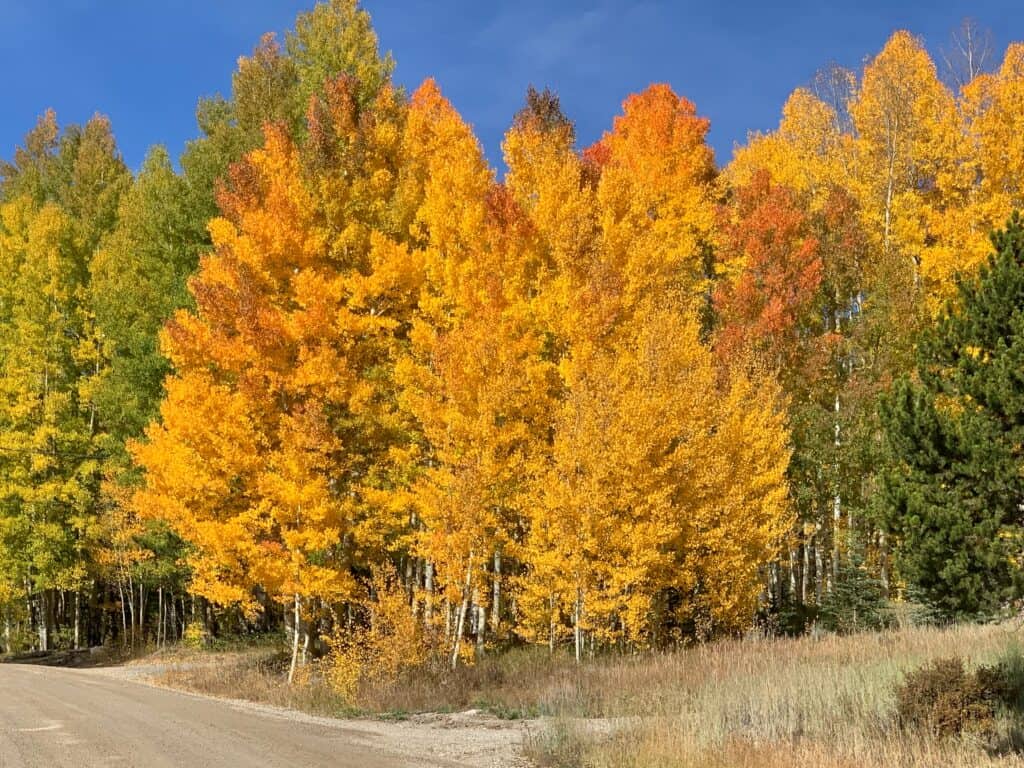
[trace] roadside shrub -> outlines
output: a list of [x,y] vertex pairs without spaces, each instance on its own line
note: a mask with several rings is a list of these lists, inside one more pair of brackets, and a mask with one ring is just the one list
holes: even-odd
[[204,626],[201,622],[195,621],[187,625],[182,636],[182,642],[186,647],[198,650],[206,646],[208,642],[208,636]]
[[962,660],[956,657],[937,660],[906,675],[897,688],[897,715],[903,727],[924,729],[939,737],[955,736],[965,732],[987,735],[994,733],[996,716],[999,708],[1018,709],[1024,692],[1024,662],[1019,652],[1014,651],[995,665],[980,667],[973,671],[966,670]]
[[324,675],[334,691],[349,705],[355,704],[359,688],[364,684],[387,685],[396,682],[403,671],[423,665],[430,655],[430,643],[420,618],[409,610],[408,597],[397,574],[391,570],[380,569],[374,572],[372,593],[375,598],[367,603],[366,621],[347,630],[342,630],[331,639]]

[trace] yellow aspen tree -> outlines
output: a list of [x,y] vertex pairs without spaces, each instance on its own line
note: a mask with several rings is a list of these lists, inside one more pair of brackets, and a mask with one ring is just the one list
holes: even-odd
[[989,215],[993,223],[1000,222],[1013,210],[1024,208],[1024,89],[1024,43],[1015,43],[1008,46],[1001,67],[994,74],[981,76],[972,83],[973,89],[964,99],[970,104],[970,133],[977,146],[981,178],[982,198],[989,198],[995,213]]
[[528,236],[535,254],[533,305],[550,337],[545,359],[553,366],[565,351],[570,336],[588,336],[613,322],[605,313],[615,309],[602,299],[610,286],[600,286],[600,279],[613,277],[609,269],[604,271],[594,266],[600,259],[600,232],[596,185],[601,170],[597,158],[582,158],[574,149],[574,126],[562,112],[557,97],[548,90],[541,93],[531,90],[527,96],[527,104],[517,115],[503,142],[504,158],[509,171],[503,184],[530,222]]
[[406,96],[389,83],[379,88],[369,107],[361,107],[363,88],[360,80],[344,75],[324,85],[322,94],[311,100],[308,115],[308,136],[303,151],[307,177],[314,189],[328,229],[328,251],[339,281],[344,315],[339,321],[355,330],[359,340],[348,352],[352,370],[359,372],[345,418],[334,422],[334,429],[347,444],[360,446],[358,451],[346,451],[344,468],[353,523],[352,542],[361,563],[381,564],[389,558],[408,556],[410,541],[408,476],[410,461],[417,451],[418,430],[398,402],[399,388],[394,376],[394,363],[407,347],[410,322],[423,280],[423,253],[410,246],[409,217],[401,190],[410,162],[405,136]]
[[843,184],[852,165],[852,136],[841,131],[835,108],[805,88],[798,88],[787,98],[778,130],[770,133],[753,135],[747,144],[736,149],[734,156],[724,173],[729,186],[735,188],[748,185],[758,171],[767,171],[774,182],[810,196],[812,208],[818,211],[823,206],[832,187]]
[[[702,619],[704,636],[741,629],[750,619],[761,583],[759,569],[774,556],[791,521],[785,474],[790,453],[779,391],[771,377],[759,377],[756,386],[739,367],[722,389],[714,355],[699,341],[699,324],[694,313],[644,304],[616,334],[617,341],[604,349],[578,344],[560,365],[566,391],[553,421],[554,443],[544,472],[538,474],[537,500],[525,549],[532,556],[524,604],[549,620],[549,643],[558,642],[566,619],[570,624],[577,659],[582,655],[587,636],[604,643],[656,644],[681,639],[681,628]],[[741,478],[725,470],[735,460],[752,470]],[[534,618],[534,635],[540,635],[540,622]]]
[[409,355],[398,364],[397,375],[404,386],[403,401],[422,427],[425,445],[424,467],[416,489],[420,522],[419,551],[433,566],[437,585],[454,614],[449,613],[452,667],[458,662],[469,607],[474,607],[478,643],[482,640],[484,606],[498,589],[484,590],[487,579],[499,580],[498,567],[487,570],[512,543],[510,534],[519,511],[524,462],[532,439],[529,415],[537,413],[538,379],[543,380],[543,366],[534,364],[544,339],[536,330],[527,300],[532,259],[526,223],[512,197],[495,183],[473,133],[429,80],[413,95],[408,122],[413,166],[419,157],[423,182],[422,198],[413,227],[423,241],[426,279],[412,330]]
[[[673,549],[681,558],[682,570],[672,569],[670,576],[685,573],[697,588],[681,609],[689,614],[680,617],[684,626],[689,623],[699,634],[737,633],[749,626],[763,584],[765,565],[776,560],[794,521],[787,474],[791,453],[791,441],[786,412],[786,399],[773,374],[755,361],[740,360],[733,367],[714,404],[714,423],[705,435],[706,446],[695,445],[682,469],[699,468],[696,482],[684,486],[679,498],[687,499],[684,535],[689,535],[688,546],[676,545]],[[743,468],[742,477],[736,474],[739,467]]]
[[[938,78],[936,67],[920,42],[906,31],[895,32],[877,56],[868,63],[850,110],[856,133],[857,164],[854,189],[860,200],[866,228],[884,259],[901,265],[908,299],[927,298],[940,292],[943,270],[936,265],[946,258],[943,243],[937,240],[946,210],[960,205],[967,181],[961,161],[963,143],[954,97]],[[912,303],[905,308],[907,318],[917,311]]]
[[531,88],[527,95],[527,104],[520,110],[504,137],[502,148],[508,172],[504,180],[505,187],[531,222],[540,258],[538,280],[545,281],[571,277],[585,267],[588,249],[593,247],[596,232],[595,205],[592,182],[586,166],[574,149],[575,127],[562,112],[557,96],[547,90],[539,92]]
[[0,450],[0,481],[4,502],[3,515],[21,519],[14,527],[30,533],[26,543],[27,576],[38,605],[39,650],[52,650],[55,607],[59,593],[79,591],[88,578],[88,543],[96,521],[96,478],[98,474],[95,433],[91,430],[88,415],[76,396],[80,373],[74,357],[84,332],[80,300],[85,269],[81,252],[75,246],[75,220],[53,201],[38,207],[18,201],[4,205],[5,224],[22,224],[25,229],[10,231],[0,246],[13,271],[8,274],[11,303],[4,308],[9,316],[0,333]]
[[[724,396],[714,356],[700,341],[700,293],[707,287],[704,254],[715,225],[711,154],[704,141],[707,125],[689,104],[661,85],[628,100],[612,131],[575,163],[566,158],[564,133],[517,125],[506,139],[511,187],[529,212],[553,267],[562,267],[561,252],[575,257],[542,290],[543,317],[550,322],[552,359],[559,367],[558,402],[552,410],[550,447],[535,457],[534,489],[523,552],[525,569],[519,598],[527,637],[553,645],[570,633],[578,659],[588,643],[660,643],[679,637],[682,625],[700,615],[709,615],[707,631],[732,631],[740,624],[735,605],[721,611],[703,598],[704,590],[717,590],[719,575],[701,561],[700,552],[714,553],[721,540],[701,550],[722,529],[741,542],[748,519],[762,519],[760,546],[746,546],[751,562],[739,603],[749,610],[758,588],[757,568],[772,554],[789,522],[785,475],[788,435],[776,400],[768,411],[775,441],[756,448],[744,438],[729,450],[782,449],[760,459],[771,469],[757,481],[775,492],[768,502],[756,501],[719,519],[702,469],[707,451],[724,449],[714,442]],[[557,187],[551,177],[568,180]],[[548,198],[560,204],[546,209]]]
[[454,295],[466,283],[465,273],[472,268],[470,252],[482,239],[485,211],[482,203],[493,181],[474,136],[432,80],[427,80],[412,94],[404,138],[408,163],[398,194],[409,213],[411,236],[422,247],[425,279],[411,331],[409,351],[397,362],[396,373],[402,406],[423,430],[423,456],[413,456],[418,473],[412,487],[420,524],[414,534],[414,549],[426,561],[429,577],[426,612],[433,616],[435,595],[441,598],[446,628],[446,641],[451,641],[451,664],[455,666],[462,648],[462,629],[471,598],[474,576],[479,584],[493,527],[488,527],[480,501],[480,483],[464,473],[456,490],[453,466],[458,457],[431,456],[435,451],[453,447],[455,442],[435,446],[439,428],[443,435],[448,414],[431,423],[430,415],[444,405],[442,392],[428,393],[425,388],[437,383],[430,364],[431,350],[443,335],[463,322],[467,308],[458,305]]
[[1001,67],[995,73],[979,75],[967,83],[962,90],[960,105],[970,154],[969,168],[976,182],[971,191],[970,201],[955,224],[959,238],[949,245],[950,258],[939,266],[947,273],[946,282],[952,283],[952,274],[957,271],[972,272],[985,260],[991,248],[989,233],[1001,227],[1013,211],[1024,208],[1024,44],[1014,43],[1007,48]]
[[[549,91],[528,90],[525,106],[516,116],[504,139],[503,150],[508,172],[503,184],[530,222],[529,236],[538,258],[532,303],[537,321],[547,336],[537,362],[546,367],[549,380],[532,395],[539,411],[537,421],[546,429],[551,428],[567,406],[559,400],[566,394],[564,378],[556,369],[567,350],[570,336],[588,337],[590,327],[606,327],[591,274],[598,244],[598,225],[595,189],[597,166],[582,159],[574,150],[574,126],[562,112],[557,96]],[[548,438],[535,441],[525,469],[532,481],[531,496],[523,520],[526,531],[517,550],[519,569],[514,580],[520,620],[516,631],[531,642],[545,642],[552,646],[564,633],[563,619],[570,614],[575,601],[571,587],[565,583],[566,545],[587,533],[577,526],[580,510],[564,497],[555,503],[553,496],[566,488],[544,485],[555,448]],[[563,454],[585,447],[566,438],[556,444]],[[573,560],[577,573],[582,567],[582,559]],[[587,297],[596,299],[588,305]]]

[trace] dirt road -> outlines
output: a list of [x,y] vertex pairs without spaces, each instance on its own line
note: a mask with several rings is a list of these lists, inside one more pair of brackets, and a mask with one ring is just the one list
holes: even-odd
[[218,700],[159,688],[115,677],[100,668],[83,670],[0,664],[0,768],[35,768],[111,766],[147,768],[285,768],[425,768],[429,766],[452,768],[501,768],[527,765],[519,756],[525,726],[474,715],[424,716],[401,722],[321,719],[262,705]]

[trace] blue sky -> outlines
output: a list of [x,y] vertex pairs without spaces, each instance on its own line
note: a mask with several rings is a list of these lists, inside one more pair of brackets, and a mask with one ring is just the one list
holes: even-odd
[[[921,36],[933,52],[946,45],[950,31],[968,14],[994,31],[999,55],[1009,41],[1024,39],[1024,0],[752,0],[668,1],[585,0],[493,2],[461,0],[363,0],[372,15],[383,47],[394,52],[397,81],[412,88],[430,74],[476,130],[492,160],[500,159],[500,139],[529,84],[556,88],[585,145],[607,128],[625,96],[654,82],[666,82],[695,102],[700,113],[712,119],[711,139],[720,163],[728,160],[734,143],[743,141],[749,130],[774,128],[785,97],[830,59],[854,68],[878,50],[893,30],[904,27]],[[61,122],[81,122],[97,111],[109,116],[127,162],[137,168],[149,145],[163,142],[175,156],[195,133],[194,108],[198,96],[227,90],[237,57],[249,52],[263,31],[283,31],[313,0],[0,0],[0,57],[4,107],[0,115],[0,156],[7,158],[43,109],[54,106]]]

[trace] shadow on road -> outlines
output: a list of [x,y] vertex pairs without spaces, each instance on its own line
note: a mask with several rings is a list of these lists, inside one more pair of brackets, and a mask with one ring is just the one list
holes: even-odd
[[99,646],[93,648],[74,650],[46,651],[37,651],[6,656],[0,656],[0,663],[73,668],[90,668],[116,666],[124,663],[128,659],[123,655],[105,647]]

